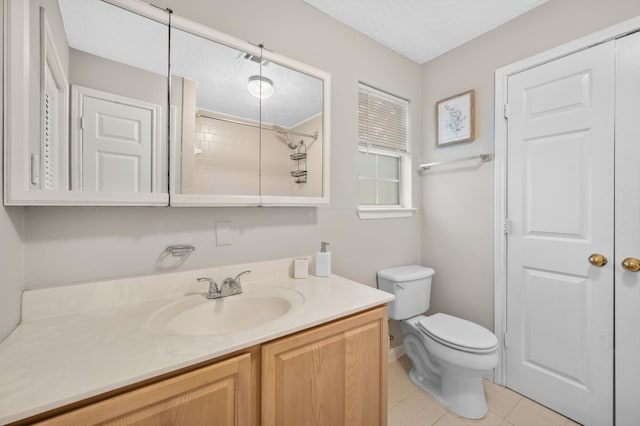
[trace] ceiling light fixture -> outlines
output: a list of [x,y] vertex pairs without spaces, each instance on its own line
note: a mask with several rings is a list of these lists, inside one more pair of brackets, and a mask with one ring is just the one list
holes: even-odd
[[273,81],[268,78],[257,75],[249,76],[248,85],[248,90],[254,97],[262,99],[266,99],[273,95],[274,91]]

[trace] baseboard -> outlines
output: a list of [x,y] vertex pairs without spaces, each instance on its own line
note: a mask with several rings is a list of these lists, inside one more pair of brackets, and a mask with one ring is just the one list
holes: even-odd
[[406,353],[405,349],[403,345],[400,345],[389,349],[388,358],[388,362],[390,363],[398,359],[406,354]]

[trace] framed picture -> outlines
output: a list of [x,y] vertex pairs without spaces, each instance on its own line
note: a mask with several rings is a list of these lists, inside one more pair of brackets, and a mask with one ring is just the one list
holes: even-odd
[[471,90],[439,101],[436,105],[437,145],[439,147],[457,143],[473,141],[475,137],[474,132],[474,111],[475,91]]

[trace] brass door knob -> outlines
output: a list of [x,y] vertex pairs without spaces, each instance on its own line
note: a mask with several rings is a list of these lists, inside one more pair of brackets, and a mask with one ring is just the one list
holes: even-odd
[[607,258],[604,255],[600,254],[591,254],[588,259],[591,264],[597,267],[602,267],[606,265],[608,261],[607,262]]
[[640,269],[640,260],[632,257],[628,257],[623,260],[621,264],[624,269],[628,271],[635,272],[639,271]]

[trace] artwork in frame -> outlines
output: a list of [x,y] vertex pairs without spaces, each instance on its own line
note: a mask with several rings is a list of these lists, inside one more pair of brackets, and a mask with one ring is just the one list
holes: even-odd
[[439,147],[457,143],[473,141],[475,137],[474,132],[474,113],[475,91],[471,90],[466,92],[455,95],[437,102],[436,109],[437,145]]

